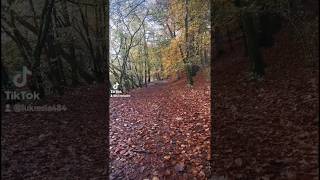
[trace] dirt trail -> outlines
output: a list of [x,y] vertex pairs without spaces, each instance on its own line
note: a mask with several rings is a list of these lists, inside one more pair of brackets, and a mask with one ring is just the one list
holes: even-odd
[[193,88],[188,88],[184,79],[174,82],[162,82],[156,83],[146,88],[135,90],[129,94],[132,96],[128,98],[111,98],[110,109],[110,133],[111,179],[140,179],[157,177],[161,179],[193,179],[191,178],[203,179],[209,172],[209,160],[208,162],[210,135],[210,98],[209,83],[204,80],[197,82]]

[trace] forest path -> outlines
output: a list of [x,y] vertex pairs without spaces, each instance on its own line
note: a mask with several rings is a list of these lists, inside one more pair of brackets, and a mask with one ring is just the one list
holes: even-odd
[[150,86],[130,92],[131,97],[118,98],[118,97],[111,98],[110,103],[110,135],[111,179],[140,179],[157,177],[161,179],[189,179],[193,177],[198,179],[204,178],[209,170],[209,154],[210,132],[209,128],[210,124],[210,98],[209,83],[204,80],[196,82],[193,88],[186,87],[185,78],[175,82],[157,82]]

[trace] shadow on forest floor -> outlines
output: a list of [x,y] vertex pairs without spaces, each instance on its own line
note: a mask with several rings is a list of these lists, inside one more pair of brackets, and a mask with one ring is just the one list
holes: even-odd
[[66,110],[58,112],[19,112],[3,113],[1,125],[2,125],[1,143],[2,147],[1,170],[3,179],[27,179],[31,178],[40,179],[88,179],[92,178],[103,179],[107,176],[107,131],[106,110],[105,85],[98,85],[90,87],[82,87],[66,92],[63,97],[50,97],[45,101],[45,105],[55,105],[60,104],[66,106]]
[[311,66],[304,59],[300,47],[291,43],[287,33],[282,32],[276,36],[278,40],[273,48],[264,50],[264,60],[267,65],[265,78],[261,81],[250,80],[249,71],[249,61],[240,54],[241,50],[231,57],[227,55],[214,64],[213,79],[215,83],[216,93],[214,97],[216,110],[213,115],[217,121],[214,122],[214,132],[212,136],[215,141],[213,152],[213,175],[220,177],[226,176],[231,179],[318,179],[318,142],[319,119],[317,118],[318,104],[318,89],[319,75],[318,64]]

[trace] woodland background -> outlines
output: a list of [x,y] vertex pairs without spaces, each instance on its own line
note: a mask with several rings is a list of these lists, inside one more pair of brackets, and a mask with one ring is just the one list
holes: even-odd
[[[2,150],[1,159],[2,177],[6,179],[57,178],[104,179],[107,175],[111,179],[171,179],[318,179],[318,144],[319,104],[318,100],[319,62],[319,16],[318,1],[303,0],[213,0],[209,1],[183,0],[113,0],[109,2],[88,0],[1,0],[1,43],[2,97],[5,91],[35,91],[41,94],[41,101],[21,101],[1,100],[3,118],[1,140]],[[12,113],[4,112],[7,104],[11,105],[22,103],[31,105],[64,104],[68,109],[64,112],[34,112]],[[21,71],[24,65],[32,72],[26,87],[18,88],[12,84],[12,77]],[[108,86],[119,83],[119,89],[132,96],[128,98],[109,98]]]

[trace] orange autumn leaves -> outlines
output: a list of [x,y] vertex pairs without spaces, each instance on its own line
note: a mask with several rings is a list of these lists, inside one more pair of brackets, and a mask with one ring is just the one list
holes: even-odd
[[169,46],[165,48],[164,47],[162,51],[163,57],[164,75],[167,76],[172,75],[176,75],[177,72],[183,69],[183,58],[184,58],[181,53],[184,53],[182,52],[181,52],[183,44],[183,39],[178,37],[179,38],[172,39]]
[[197,65],[200,61],[200,51],[204,49],[209,47],[210,41],[209,24],[209,1],[199,1],[189,0],[189,10],[188,27],[189,41],[189,48],[186,47],[187,41],[185,38],[186,27],[185,24],[185,1],[174,0],[169,2],[169,11],[170,17],[167,22],[170,29],[171,33],[174,31],[174,36],[171,35],[168,45],[165,47],[161,48],[162,60],[164,71],[164,76],[176,76],[180,72],[184,70],[184,59],[188,49],[189,53],[189,58],[187,61]]

